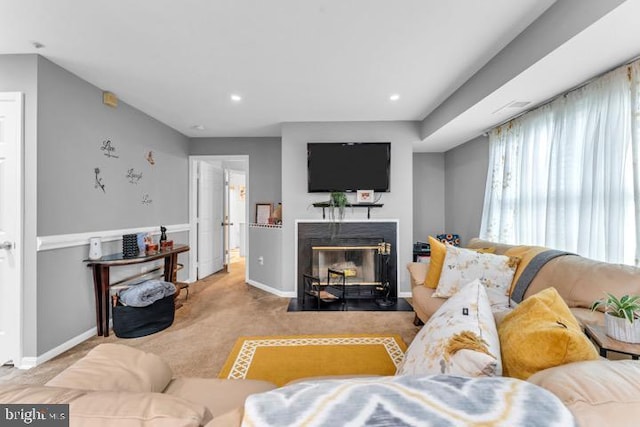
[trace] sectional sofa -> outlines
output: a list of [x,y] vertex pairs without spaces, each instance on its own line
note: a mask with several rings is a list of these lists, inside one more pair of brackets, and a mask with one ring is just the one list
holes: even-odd
[[[596,261],[576,255],[567,254],[553,257],[539,267],[529,284],[521,299],[527,298],[546,288],[555,287],[578,320],[584,324],[604,324],[603,313],[590,311],[589,307],[595,300],[603,298],[606,291],[620,296],[625,294],[640,295],[640,268]],[[441,298],[431,298],[435,290],[423,285],[430,264],[412,262],[407,267],[410,273],[412,289],[412,304],[418,321],[425,322],[446,301]],[[500,244],[475,238],[466,246],[473,249],[490,249],[494,254],[519,256],[523,259],[516,271],[515,282],[521,277],[534,258],[544,255],[548,248]]]
[[[507,408],[504,415],[511,418],[503,425],[523,425],[638,426],[637,410],[640,406],[640,362],[631,360],[594,360],[570,363],[540,370],[525,381],[505,377],[473,378],[445,375],[326,379],[310,378],[279,388],[269,382],[253,380],[228,380],[209,378],[174,378],[171,369],[160,357],[121,344],[102,344],[44,385],[0,385],[0,404],[15,403],[41,404],[66,403],[70,404],[71,426],[143,426],[210,427],[248,425],[299,425],[310,416],[315,420],[308,425],[341,425],[347,418],[361,421],[355,425],[367,425],[371,420],[402,421],[407,425],[424,425],[425,420],[438,419],[444,412],[449,417],[459,417],[461,425],[486,416],[495,418],[495,408]],[[553,286],[581,322],[602,323],[602,313],[592,313],[587,307],[606,290],[617,294],[640,293],[640,269],[591,261],[574,255],[557,254],[541,263],[533,277],[523,268],[545,252],[545,248],[514,247],[473,239],[469,247],[491,249],[495,254],[516,253],[525,260],[514,281],[529,274],[528,287],[520,289],[522,300]],[[431,297],[434,291],[422,285],[429,265],[413,263],[408,266],[413,282],[413,302],[418,320],[427,321],[445,301]]]

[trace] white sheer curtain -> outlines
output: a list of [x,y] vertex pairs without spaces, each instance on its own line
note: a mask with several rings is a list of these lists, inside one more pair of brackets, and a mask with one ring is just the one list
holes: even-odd
[[490,135],[490,159],[480,237],[503,243],[541,245],[570,251],[598,260],[636,264],[640,228],[640,60],[633,64],[615,70],[581,88],[493,130]]

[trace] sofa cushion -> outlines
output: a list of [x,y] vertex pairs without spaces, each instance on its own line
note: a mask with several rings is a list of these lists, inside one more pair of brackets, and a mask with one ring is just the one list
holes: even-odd
[[173,396],[157,393],[146,392],[142,393],[136,392],[89,391],[46,386],[25,386],[0,387],[0,402],[7,403],[19,403],[40,404],[63,403],[69,404],[70,425],[97,427],[196,427],[209,421],[211,417],[206,408],[202,405]]
[[210,412],[214,418],[244,405],[245,400],[249,395],[266,391],[276,388],[275,384],[265,381],[244,379],[240,380],[219,379],[211,378],[183,378],[185,377],[172,380],[165,390],[164,393],[178,397],[204,405]]
[[412,289],[412,296],[411,303],[414,310],[417,315],[422,321],[426,322],[447,300],[443,298],[431,298],[435,290],[424,286],[417,286]]
[[532,376],[527,380],[552,392],[570,409],[581,427],[601,426],[634,427],[638,425],[637,413],[640,406],[640,362],[628,360],[620,361],[611,361],[599,360],[573,363],[552,368],[541,371]]
[[505,256],[486,253],[480,253],[474,250],[449,246],[446,251],[444,263],[436,291],[433,296],[438,297],[449,297],[457,292],[465,285],[473,280],[478,279],[486,287],[490,302],[493,307],[506,307],[509,303],[509,291],[517,264],[518,259]]
[[504,375],[524,379],[539,371],[547,368],[572,362],[598,359],[598,353],[596,349],[583,332],[579,324],[555,288],[549,288],[525,300],[510,313],[506,315],[498,328],[502,353]]
[[424,284],[429,268],[430,263],[425,263],[411,262],[406,265],[410,275],[411,284],[412,288],[417,286],[421,286]]
[[396,375],[435,374],[448,374],[470,376],[480,376],[501,375],[500,346],[494,321],[485,288],[476,280],[466,286],[459,292],[447,300],[426,323],[411,343],[397,371]]
[[172,372],[169,366],[159,356],[124,345],[107,343],[98,345],[82,358],[49,381],[47,385],[51,386],[92,390],[133,391],[138,392],[162,392],[172,378]]
[[598,311],[594,311],[588,308],[575,307],[571,307],[570,310],[582,327],[586,325],[604,325],[604,313]]
[[618,296],[640,294],[640,268],[627,265],[616,264],[601,262],[578,256],[561,256],[551,260],[539,271],[524,295],[525,298],[547,287],[555,286],[569,307],[576,307],[589,308],[594,301],[605,297],[605,291]]
[[427,274],[425,278],[424,285],[434,289],[437,287],[442,269],[447,249],[445,244],[430,235],[428,238],[431,250],[431,255]]

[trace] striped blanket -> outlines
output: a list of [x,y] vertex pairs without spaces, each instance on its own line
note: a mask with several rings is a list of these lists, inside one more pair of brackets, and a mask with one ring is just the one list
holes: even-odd
[[555,395],[530,383],[511,378],[493,377],[472,378],[442,375],[432,376],[398,376],[301,382],[263,393],[251,395],[246,401],[243,426],[355,426],[470,426],[474,425],[495,426],[563,427],[576,425],[572,415]]

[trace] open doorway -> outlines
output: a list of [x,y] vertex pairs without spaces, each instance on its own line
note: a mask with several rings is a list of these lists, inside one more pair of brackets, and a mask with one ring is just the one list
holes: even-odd
[[209,156],[190,156],[190,254],[190,280],[195,281],[220,271],[228,272],[233,268],[242,268],[247,275],[247,263],[243,262],[249,253],[247,234],[248,210],[248,183],[249,165],[248,156],[220,156],[213,155]]
[[247,226],[246,220],[247,216],[246,173],[244,170],[238,170],[229,168],[224,170],[228,177],[228,199],[229,231],[228,236],[229,242],[228,246],[229,254],[227,268],[228,271],[239,265],[245,265]]

